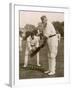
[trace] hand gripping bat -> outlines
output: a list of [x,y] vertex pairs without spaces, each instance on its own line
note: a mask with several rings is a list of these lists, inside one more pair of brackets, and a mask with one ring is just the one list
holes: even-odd
[[43,48],[44,47],[46,43],[47,37],[44,36],[43,38],[43,42],[40,46],[35,49],[37,50],[34,50],[31,54],[30,52],[30,57],[32,57],[38,53],[36,52],[39,52],[41,48]]

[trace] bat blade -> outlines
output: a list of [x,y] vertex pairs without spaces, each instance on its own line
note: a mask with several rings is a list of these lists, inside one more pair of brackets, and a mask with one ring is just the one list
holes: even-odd
[[36,50],[31,53],[30,56],[30,57],[34,57],[32,56],[36,55],[36,53],[40,51],[40,49],[44,47],[46,43],[47,37],[44,36],[43,38],[43,42],[40,46],[36,48]]
[[30,57],[32,57],[38,53],[36,52],[39,52],[42,47],[43,49],[44,45],[43,43],[41,46],[37,47],[35,51],[33,51],[30,55]]

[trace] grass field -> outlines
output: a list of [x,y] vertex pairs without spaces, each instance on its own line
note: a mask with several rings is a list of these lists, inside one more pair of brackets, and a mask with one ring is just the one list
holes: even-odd
[[36,64],[36,55],[32,58],[29,57],[29,60],[28,67],[26,68],[23,67],[24,63],[24,55],[25,51],[24,53],[25,49],[25,41],[23,41],[23,51],[21,52],[19,52],[19,78],[22,79],[38,78],[45,78],[52,77],[50,78],[55,77],[64,77],[64,39],[62,38],[59,45],[58,49],[58,53],[56,61],[56,75],[52,76],[48,76],[47,74],[44,74],[44,71],[48,69],[48,64],[47,51],[48,53],[47,49],[47,45],[43,48],[40,50],[40,61],[41,67],[37,67]]

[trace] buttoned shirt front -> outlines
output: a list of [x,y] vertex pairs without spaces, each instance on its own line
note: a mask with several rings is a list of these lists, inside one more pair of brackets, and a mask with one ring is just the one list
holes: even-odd
[[52,35],[56,34],[56,31],[53,25],[49,22],[47,22],[47,26],[44,28],[43,32],[44,36],[48,37]]
[[[43,30],[42,31],[44,36],[48,37],[47,38],[52,35],[56,34],[56,31],[53,25],[51,24],[53,23],[47,22],[47,26],[43,28],[43,23],[39,23],[40,27],[42,27]],[[39,27],[39,26],[38,25],[38,27]]]

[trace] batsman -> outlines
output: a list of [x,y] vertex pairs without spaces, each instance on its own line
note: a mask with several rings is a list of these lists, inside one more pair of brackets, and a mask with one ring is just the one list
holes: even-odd
[[34,52],[33,54],[34,56],[34,53],[36,54],[38,50],[39,51],[41,48],[42,47],[44,47],[46,42],[48,46],[48,70],[43,73],[47,73],[49,75],[54,75],[56,72],[56,59],[58,48],[58,39],[55,28],[53,27],[55,26],[51,25],[53,24],[48,21],[46,16],[42,16],[41,19],[41,23],[38,24],[40,24],[42,28],[43,35],[44,39],[43,37],[44,41],[45,42],[41,45],[42,46],[38,48],[37,48],[36,52]]
[[[25,56],[24,63],[24,67],[27,67],[28,63],[28,57],[32,55],[32,54],[39,46],[40,37],[34,34],[36,33],[32,32],[31,32],[29,36],[28,36],[26,40],[27,40],[26,45]],[[39,62],[39,52],[35,53],[37,54],[37,66],[41,66]]]

